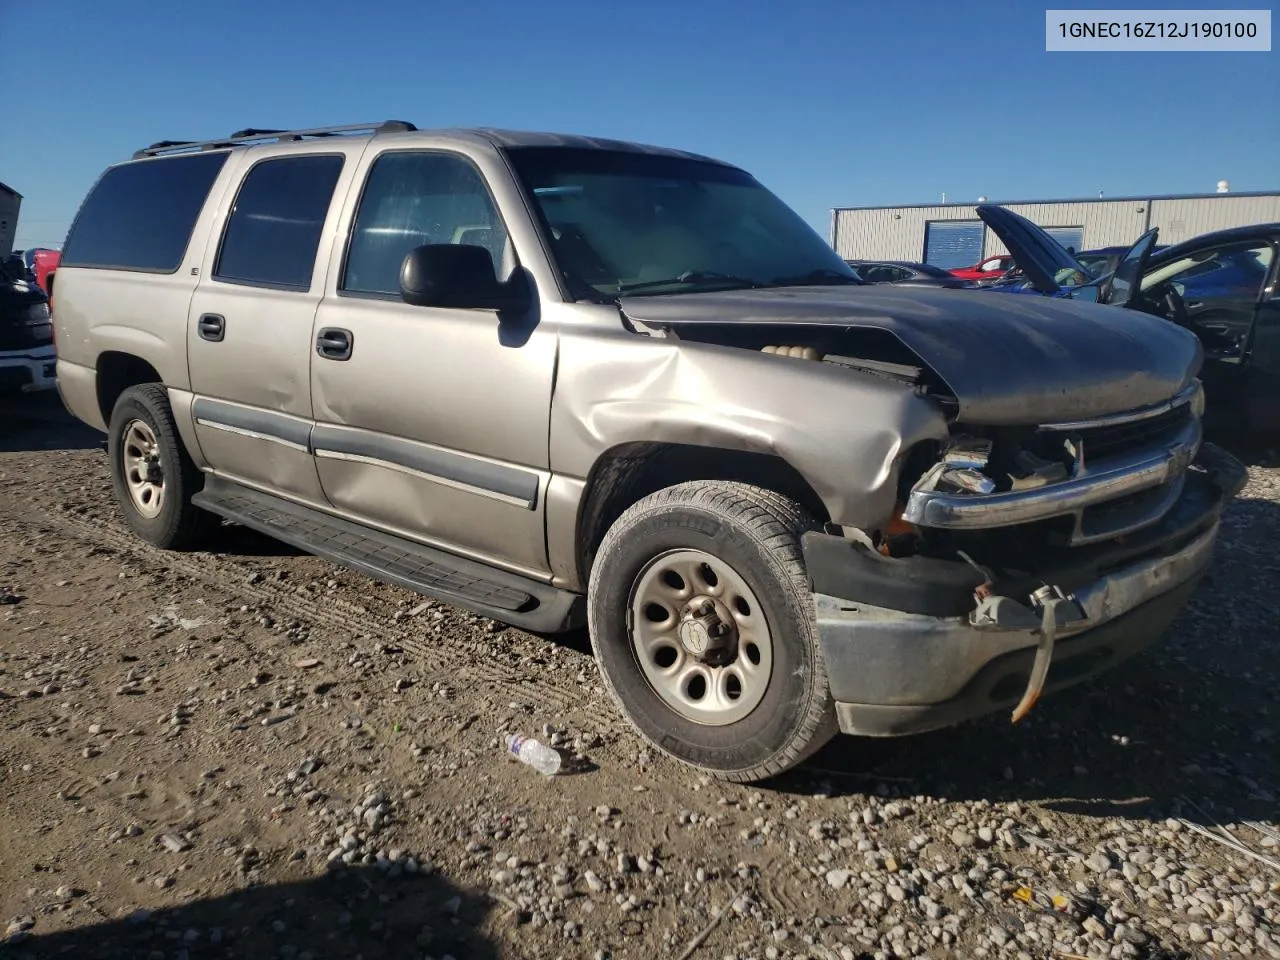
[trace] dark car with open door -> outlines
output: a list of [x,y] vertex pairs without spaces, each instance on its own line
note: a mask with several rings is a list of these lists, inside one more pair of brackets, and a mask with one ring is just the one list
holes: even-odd
[[1260,433],[1280,433],[1280,223],[1257,224],[1207,233],[1172,246],[1157,250],[1158,228],[1146,232],[1120,259],[1113,272],[1100,278],[1088,278],[1089,270],[1038,225],[1000,206],[979,206],[976,211],[1013,252],[1026,277],[1018,292],[1091,301],[1138,310],[1164,318],[1197,334],[1206,358],[1202,376],[1209,402],[1207,420],[1214,425]]

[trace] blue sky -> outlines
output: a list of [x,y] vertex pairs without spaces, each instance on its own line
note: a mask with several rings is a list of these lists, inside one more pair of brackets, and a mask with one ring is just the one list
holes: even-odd
[[[10,93],[0,141],[0,179],[24,194],[18,245],[60,242],[83,195],[101,169],[154,140],[216,137],[244,127],[300,127],[395,118],[426,126],[484,125],[616,136],[697,150],[742,164],[826,235],[831,207],[960,200],[1037,198],[1211,191],[1225,177],[1235,191],[1280,189],[1280,53],[1069,54],[1044,52],[1044,6],[1023,1],[935,2],[652,0],[644,4],[549,0],[538,3],[436,3],[419,0],[220,0],[216,3],[65,0],[51,7],[0,0],[0,22],[22,29],[7,36],[0,85]],[[1199,8],[1263,5],[1196,1]]]

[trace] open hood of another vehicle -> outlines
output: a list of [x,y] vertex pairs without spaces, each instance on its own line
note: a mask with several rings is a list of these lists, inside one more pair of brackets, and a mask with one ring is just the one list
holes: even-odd
[[988,204],[976,206],[976,213],[1000,238],[1037,291],[1046,294],[1055,294],[1061,289],[1055,278],[1059,271],[1066,269],[1076,270],[1086,277],[1090,276],[1089,271],[1046,231],[1028,219],[1001,206]]

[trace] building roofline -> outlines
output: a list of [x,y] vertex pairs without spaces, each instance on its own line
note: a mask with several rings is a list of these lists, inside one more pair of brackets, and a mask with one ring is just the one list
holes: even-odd
[[1280,190],[1244,192],[1114,196],[1046,199],[1034,199],[912,204],[857,206],[838,206],[832,208],[833,213],[848,211],[918,209],[929,208],[960,208],[976,207],[980,202],[1000,206],[1044,204],[1128,202],[1149,202],[1161,200],[1182,200],[1238,197],[1236,198],[1280,197]]
[[0,181],[0,192],[6,192],[20,199],[24,196],[6,184]]

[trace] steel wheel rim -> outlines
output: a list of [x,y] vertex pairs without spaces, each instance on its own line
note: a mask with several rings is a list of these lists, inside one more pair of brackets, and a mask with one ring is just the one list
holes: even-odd
[[163,469],[158,442],[154,431],[144,420],[134,419],[127,424],[122,434],[121,455],[122,474],[134,509],[143,517],[151,519],[159,515],[164,506],[165,490]]
[[[773,663],[771,631],[755,592],[731,565],[702,550],[688,549],[667,552],[651,560],[636,578],[629,603],[630,637],[633,653],[653,691],[681,717],[702,725],[721,726],[741,721],[760,705],[768,688]],[[715,605],[718,621],[727,623],[734,636],[732,655],[722,654],[724,663],[709,663],[694,653],[680,631],[692,608],[709,600]]]

